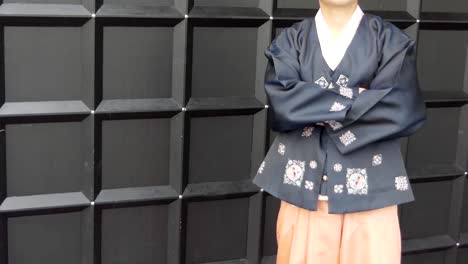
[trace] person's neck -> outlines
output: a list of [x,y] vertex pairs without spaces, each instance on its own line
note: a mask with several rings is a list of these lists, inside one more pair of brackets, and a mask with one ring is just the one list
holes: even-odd
[[356,1],[348,5],[333,5],[325,3],[321,0],[319,0],[320,8],[324,18],[331,31],[335,34],[339,34],[349,20],[352,16],[358,4]]

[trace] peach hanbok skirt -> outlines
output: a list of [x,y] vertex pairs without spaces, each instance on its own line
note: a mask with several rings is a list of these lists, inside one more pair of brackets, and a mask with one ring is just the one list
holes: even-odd
[[401,264],[401,238],[398,214],[396,205],[366,211],[341,214],[328,214],[328,200],[318,200],[318,206],[317,211],[307,210],[281,200],[281,204],[278,214],[276,228],[276,235],[278,246],[276,264]]

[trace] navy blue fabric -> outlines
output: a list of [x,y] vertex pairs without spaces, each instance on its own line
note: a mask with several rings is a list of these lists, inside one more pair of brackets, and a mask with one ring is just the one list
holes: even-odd
[[[283,30],[264,51],[268,62],[265,74],[265,89],[269,106],[268,111],[270,128],[278,133],[253,179],[254,183],[274,196],[303,208],[315,211],[319,193],[329,195],[329,213],[341,213],[363,211],[413,201],[414,197],[401,154],[401,138],[414,134],[426,121],[426,109],[417,78],[415,42],[405,33],[392,24],[375,15],[365,13],[353,38],[338,66],[333,71],[326,63],[322,55],[315,24],[314,17],[308,17]],[[358,94],[358,87],[367,88],[364,92]],[[328,176],[327,182],[321,178],[324,174]]]

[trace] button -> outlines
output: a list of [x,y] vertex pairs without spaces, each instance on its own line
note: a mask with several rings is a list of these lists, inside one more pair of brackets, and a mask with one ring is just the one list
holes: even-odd
[[328,178],[327,175],[323,175],[322,179],[325,181],[327,181]]

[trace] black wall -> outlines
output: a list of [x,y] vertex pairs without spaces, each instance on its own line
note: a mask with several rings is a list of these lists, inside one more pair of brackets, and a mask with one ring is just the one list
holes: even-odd
[[[279,200],[258,189],[250,181],[276,134],[268,130],[263,80],[266,62],[263,52],[277,33],[293,23],[314,15],[319,5],[315,0],[4,0],[0,8],[0,264],[59,263],[75,264],[218,263],[274,263],[276,251],[275,226]],[[428,109],[428,122],[419,132],[403,141],[402,148],[417,201],[399,207],[403,240],[403,263],[468,263],[468,184],[467,173],[468,33],[468,2],[464,0],[360,0],[363,11],[380,15],[403,29],[418,42],[418,72]]]

